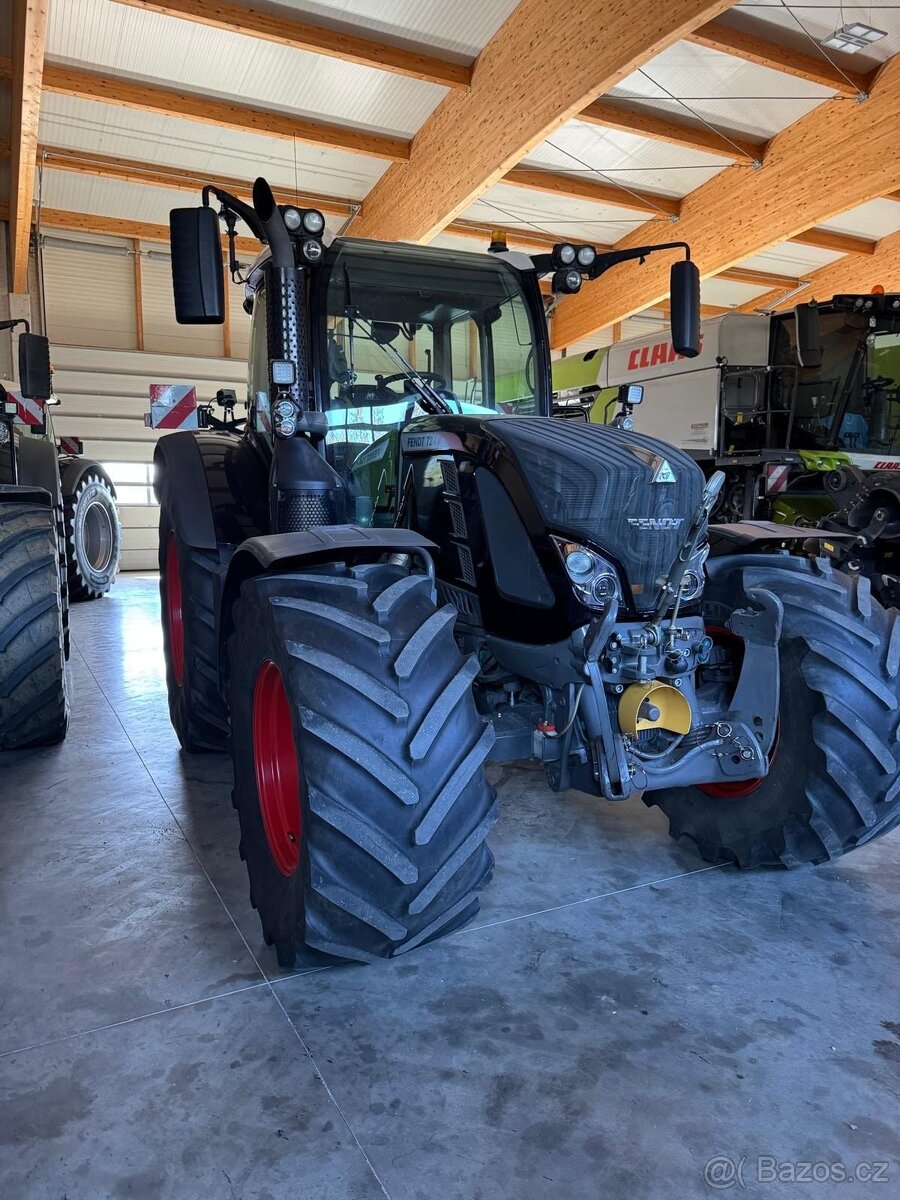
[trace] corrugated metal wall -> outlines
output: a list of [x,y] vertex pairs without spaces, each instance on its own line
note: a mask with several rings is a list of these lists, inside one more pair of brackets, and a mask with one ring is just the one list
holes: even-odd
[[196,386],[200,401],[210,400],[221,386],[235,388],[240,401],[244,400],[249,319],[242,309],[242,288],[229,288],[232,358],[223,357],[223,326],[184,327],[176,325],[172,300],[170,267],[163,245],[143,242],[140,267],[145,350],[137,351],[134,245],[128,238],[54,234],[46,239],[43,249],[47,326],[51,341],[55,389],[61,403],[52,413],[56,434],[80,437],[86,454],[108,466],[119,491],[123,535],[123,570],[155,569],[158,513],[150,488],[152,455],[158,433],[144,426],[151,383],[182,383]]

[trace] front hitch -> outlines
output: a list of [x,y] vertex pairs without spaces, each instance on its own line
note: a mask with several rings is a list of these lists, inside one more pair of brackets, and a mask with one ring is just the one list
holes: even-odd
[[743,642],[743,659],[738,680],[727,707],[717,711],[703,707],[695,691],[693,676],[686,675],[677,682],[693,712],[692,728],[675,742],[670,752],[658,757],[642,755],[635,740],[625,736],[617,721],[611,692],[622,687],[605,681],[599,659],[615,620],[615,611],[607,612],[586,637],[584,672],[589,682],[581,701],[581,715],[594,748],[595,773],[603,795],[610,800],[623,800],[635,792],[664,788],[729,783],[765,777],[768,769],[768,756],[775,739],[779,709],[780,679],[778,651],[783,619],[783,605],[774,594],[761,588],[749,591],[754,607],[733,611],[725,628]]

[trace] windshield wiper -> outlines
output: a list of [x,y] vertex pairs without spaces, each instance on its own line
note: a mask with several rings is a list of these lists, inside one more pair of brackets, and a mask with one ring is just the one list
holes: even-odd
[[415,369],[393,345],[381,341],[375,337],[371,322],[367,323],[357,316],[349,315],[350,328],[355,324],[361,327],[368,340],[380,348],[404,377],[411,383],[424,402],[423,406],[431,415],[452,414],[453,410],[446,400],[425,380],[421,377]]

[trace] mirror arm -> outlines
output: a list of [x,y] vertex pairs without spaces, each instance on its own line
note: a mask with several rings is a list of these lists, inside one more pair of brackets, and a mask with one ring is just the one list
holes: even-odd
[[262,243],[266,243],[268,239],[258,216],[253,208],[223,189],[219,189],[216,185],[206,184],[202,190],[202,199],[204,206],[209,206],[209,197],[211,193],[223,205],[223,211],[220,215],[224,217],[227,224],[229,213],[243,220],[255,237]]
[[620,250],[615,250],[599,255],[585,273],[588,279],[594,280],[614,266],[622,262],[637,259],[643,259],[653,252],[670,249],[684,249],[686,260],[690,261],[690,247],[685,241],[673,242],[649,245]]
[[18,325],[24,325],[26,334],[30,332],[30,324],[28,320],[23,318],[15,319],[0,321],[0,331],[4,331],[13,329]]

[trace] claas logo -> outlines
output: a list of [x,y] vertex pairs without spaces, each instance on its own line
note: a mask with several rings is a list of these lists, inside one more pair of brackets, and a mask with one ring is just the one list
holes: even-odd
[[[672,363],[685,357],[675,351],[674,347],[670,341],[663,341],[653,344],[634,348],[629,355],[627,366],[627,371],[633,371],[650,367]],[[699,339],[699,344],[702,351],[703,335],[701,332]]]

